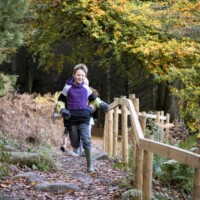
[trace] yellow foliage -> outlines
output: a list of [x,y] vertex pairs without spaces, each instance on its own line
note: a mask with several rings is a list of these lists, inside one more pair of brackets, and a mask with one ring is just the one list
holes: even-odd
[[59,94],[60,96],[60,92],[57,92],[53,95],[52,95],[49,93],[48,93],[43,96],[42,97],[39,93],[35,98],[35,100],[37,104],[48,104],[50,102],[55,102],[56,104]]

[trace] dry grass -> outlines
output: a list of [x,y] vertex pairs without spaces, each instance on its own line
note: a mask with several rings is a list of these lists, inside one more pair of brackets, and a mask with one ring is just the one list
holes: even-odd
[[55,122],[51,122],[51,116],[53,112],[56,101],[58,94],[56,94],[53,96],[49,94],[42,96],[36,94],[32,95],[25,94],[19,95],[21,94],[14,94],[13,98],[4,97],[0,98],[0,132],[8,138],[14,140],[18,140],[22,144],[26,143],[29,138],[33,138],[37,143],[47,143],[56,146],[60,145],[62,139],[63,131],[63,123],[61,119]]

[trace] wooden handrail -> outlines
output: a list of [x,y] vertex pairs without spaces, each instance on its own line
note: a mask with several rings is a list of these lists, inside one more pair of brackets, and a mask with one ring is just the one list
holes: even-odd
[[137,114],[134,107],[132,102],[130,99],[120,98],[115,98],[115,101],[109,105],[109,110],[111,110],[120,105],[125,105],[129,110],[129,112],[131,120],[131,125],[134,130],[137,145],[140,145],[141,142],[141,148],[148,151],[164,156],[168,158],[174,159],[188,165],[196,168],[200,168],[200,155],[174,146],[169,145],[159,142],[151,140],[149,140],[145,138],[140,125]]
[[[194,192],[193,192],[195,197],[194,200],[200,199],[200,185],[199,180],[196,180],[196,178],[200,177],[200,155],[183,149],[156,141],[145,138],[141,126],[139,120],[142,116],[138,109],[139,103],[138,99],[134,99],[134,95],[131,95],[132,100],[124,98],[115,98],[113,103],[110,104],[108,113],[106,114],[104,132],[104,144],[108,145],[112,145],[116,148],[117,144],[117,140],[116,138],[118,134],[117,130],[118,126],[114,126],[112,118],[114,117],[114,123],[117,123],[118,117],[115,115],[121,114],[122,116],[123,124],[122,128],[124,132],[122,136],[126,136],[122,139],[125,140],[127,136],[124,135],[127,134],[127,128],[123,128],[126,120],[125,114],[130,116],[132,136],[136,150],[137,155],[135,160],[136,168],[135,180],[136,186],[135,184],[136,189],[143,190],[143,197],[147,200],[151,200],[151,187],[152,165],[152,153],[163,156],[168,158],[173,159],[187,165],[195,168],[196,173],[199,176],[195,177]],[[164,117],[163,110],[160,116],[160,112],[157,112],[157,115],[149,114],[145,114],[146,117],[155,119],[157,124],[162,128],[169,128],[169,115],[165,116]],[[117,156],[117,150],[113,148],[113,153],[111,147],[105,145],[104,150],[109,152],[110,155]],[[127,163],[127,144],[123,143],[123,147],[125,152],[126,159],[122,158]],[[143,164],[143,170],[141,164],[143,160],[143,155],[146,163]],[[141,175],[142,169],[143,171],[143,181]],[[139,170],[137,166],[138,162],[140,164]],[[117,107],[122,106],[122,111]],[[114,135],[109,131],[114,131]],[[134,106],[137,106],[137,112]],[[136,198],[140,200],[141,200],[141,197]],[[110,140],[114,140],[113,144]],[[112,114],[114,109],[114,115]],[[167,122],[164,124],[164,120]],[[128,109],[126,111],[125,107]],[[142,185],[142,180],[144,183]]]
[[168,158],[173,159],[187,165],[191,166],[195,168],[200,168],[200,155],[183,149],[173,146],[159,142],[143,138],[144,139],[140,139],[140,144],[142,148],[143,149],[154,153],[158,155],[161,155]]

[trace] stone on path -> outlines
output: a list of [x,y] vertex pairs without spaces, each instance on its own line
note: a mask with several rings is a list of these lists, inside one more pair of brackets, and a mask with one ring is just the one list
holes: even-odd
[[28,178],[29,182],[32,183],[42,183],[46,181],[39,175],[32,172],[27,172],[25,173],[21,173],[13,177],[16,178]]
[[105,152],[103,152],[99,154],[94,157],[95,160],[109,160],[110,159],[107,153]]
[[55,193],[53,192],[61,193],[72,192],[76,192],[80,191],[80,188],[74,184],[69,184],[61,182],[56,182],[58,183],[43,183],[36,186],[36,189],[44,192],[51,192]]
[[73,172],[72,175],[72,177],[76,178],[78,180],[83,183],[88,184],[90,184],[92,181],[91,177],[88,175],[80,171],[76,171],[78,172]]

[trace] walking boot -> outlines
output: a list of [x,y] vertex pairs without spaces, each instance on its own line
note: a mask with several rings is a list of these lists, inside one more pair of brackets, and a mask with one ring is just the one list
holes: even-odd
[[61,146],[60,149],[62,152],[65,152],[65,147]]
[[79,152],[80,156],[84,156],[84,151],[83,146],[81,141],[80,143]]
[[87,171],[90,172],[95,172],[93,168],[92,161],[92,153],[91,149],[85,149],[85,153],[87,164]]
[[[63,143],[61,147],[60,148],[61,151],[64,152],[66,151],[66,147],[67,145],[68,139],[66,135],[67,134],[64,134],[63,139]],[[67,129],[65,127],[65,133]]]
[[79,155],[79,148],[73,148],[73,152]]

